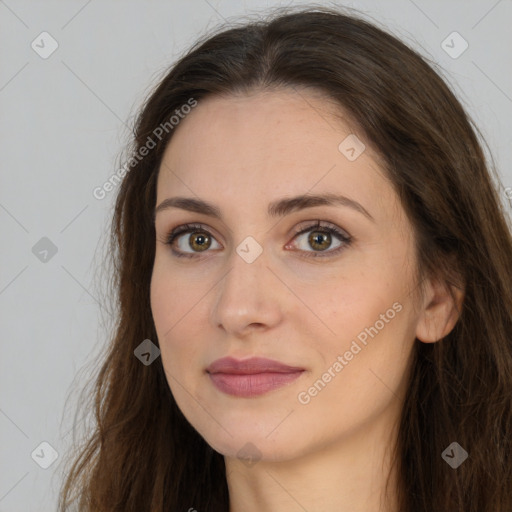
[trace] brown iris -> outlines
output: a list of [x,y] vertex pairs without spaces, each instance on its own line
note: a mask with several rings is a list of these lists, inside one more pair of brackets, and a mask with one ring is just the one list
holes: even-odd
[[[330,233],[326,233],[321,231],[312,231],[308,237],[308,241],[314,249],[325,250],[330,246],[331,242],[331,237]],[[325,244],[327,241],[327,245],[321,246],[321,244]]]
[[189,246],[194,250],[203,251],[209,248],[211,244],[211,238],[203,232],[194,232],[190,234],[189,242]]

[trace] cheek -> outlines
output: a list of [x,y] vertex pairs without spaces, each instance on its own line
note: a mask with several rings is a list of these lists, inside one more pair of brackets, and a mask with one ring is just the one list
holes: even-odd
[[[337,339],[317,348],[321,353],[322,364],[316,365],[310,380],[300,389],[303,393],[298,400],[310,400],[306,410],[310,416],[323,417],[329,410],[329,419],[325,421],[344,428],[352,428],[381,414],[397,397],[401,397],[403,392],[404,377],[414,341],[409,338],[406,308],[403,304],[403,309],[386,323],[380,324],[378,315],[365,313],[364,317],[373,319],[365,323],[350,317],[342,317],[338,324],[340,334]],[[385,314],[387,309],[376,306],[375,311]],[[347,330],[344,334],[342,324],[344,320]]]
[[164,333],[171,328],[174,315],[176,311],[176,302],[167,280],[158,271],[154,271],[151,282],[150,293],[150,301],[152,314],[158,336],[161,344],[164,340]]
[[379,282],[375,275],[358,275],[354,272],[351,277],[338,278],[329,282],[324,286],[312,293],[308,299],[315,305],[315,311],[330,331],[334,338],[348,339],[354,336],[377,321],[380,314],[385,313],[399,297],[399,293],[385,283]]
[[204,296],[205,291],[198,286],[190,286],[180,272],[167,268],[155,261],[150,288],[150,298],[151,308],[161,351],[162,361],[166,370],[175,373],[181,373],[186,368],[190,368],[190,360],[197,361],[200,356],[200,347],[196,345],[204,336],[204,322],[198,320],[198,316],[204,314],[206,303]]
[[321,353],[324,364],[329,367],[337,360],[338,355],[345,356],[348,361],[347,367],[357,367],[366,376],[371,368],[388,375],[395,367],[399,374],[405,359],[409,354],[414,338],[411,334],[410,323],[410,300],[404,290],[404,279],[381,268],[384,278],[375,272],[354,272],[352,277],[337,281],[335,285],[331,283],[324,288],[321,295],[317,292],[311,297],[312,303],[317,305],[320,317],[326,328],[321,328],[325,333],[318,341],[317,350]]
[[151,280],[150,293],[150,300],[151,308],[157,331],[160,333],[168,331],[174,324],[178,325],[187,314],[193,314],[193,306],[200,300],[202,291],[196,286],[191,286],[180,271],[166,262],[164,257],[156,257]]

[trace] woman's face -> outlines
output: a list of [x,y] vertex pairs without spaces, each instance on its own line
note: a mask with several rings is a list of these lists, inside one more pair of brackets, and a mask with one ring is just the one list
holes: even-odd
[[[173,197],[189,199],[158,210],[155,223],[157,242],[151,285],[151,305],[167,381],[180,410],[203,438],[216,450],[226,456],[268,460],[288,460],[350,440],[364,432],[388,432],[402,406],[405,380],[420,314],[414,307],[415,262],[411,227],[389,182],[385,179],[368,145],[364,150],[349,127],[330,115],[325,99],[310,92],[286,91],[204,99],[180,122],[166,150],[159,173],[156,206]],[[214,374],[207,370],[214,361],[226,357],[244,360],[254,357],[268,358],[293,368],[253,367],[235,376],[233,368]],[[179,234],[170,245],[165,243],[170,232],[191,223],[191,232]],[[347,198],[328,203],[312,197],[327,195]],[[301,195],[310,200],[290,200]]]

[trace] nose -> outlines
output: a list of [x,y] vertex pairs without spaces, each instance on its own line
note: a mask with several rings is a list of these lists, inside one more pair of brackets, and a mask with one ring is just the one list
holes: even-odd
[[232,336],[242,338],[256,329],[260,330],[269,329],[278,325],[282,317],[282,302],[279,298],[280,282],[269,268],[265,252],[264,250],[257,259],[250,263],[245,260],[234,250],[228,262],[229,269],[216,288],[216,300],[211,312],[213,325],[223,329]]

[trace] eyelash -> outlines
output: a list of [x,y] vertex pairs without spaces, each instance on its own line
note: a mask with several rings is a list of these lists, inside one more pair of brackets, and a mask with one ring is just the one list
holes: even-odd
[[[326,257],[336,255],[350,245],[353,241],[353,237],[344,233],[333,225],[321,225],[321,221],[317,220],[315,224],[302,228],[298,228],[294,234],[294,239],[298,236],[313,230],[333,235],[344,243],[334,250],[318,251],[302,251],[308,253],[307,257]],[[176,238],[181,235],[188,233],[199,232],[204,233],[213,238],[209,231],[200,224],[185,224],[174,229],[168,234],[164,242],[168,245],[172,245]],[[178,257],[198,258],[202,255],[199,253],[187,253],[178,251],[171,247],[173,254]],[[326,256],[322,253],[328,253],[328,256]]]

